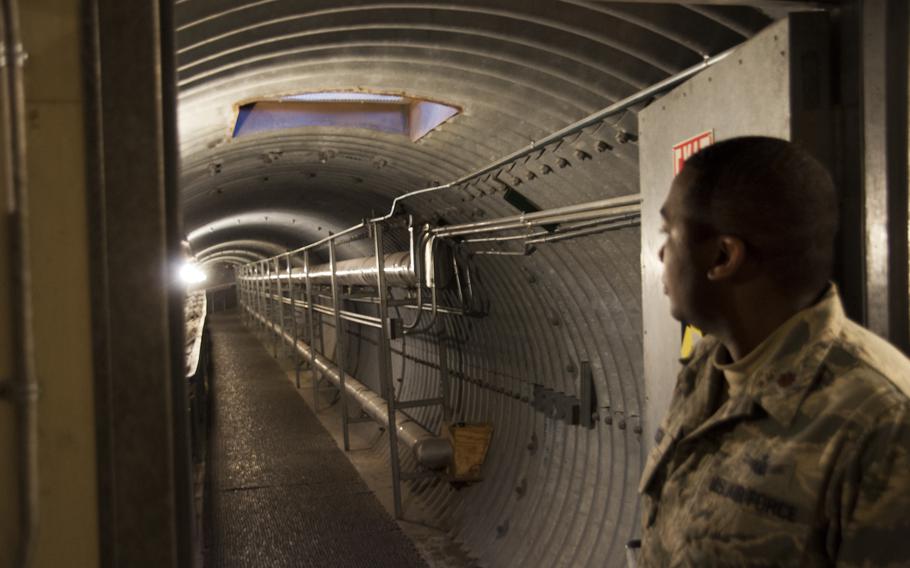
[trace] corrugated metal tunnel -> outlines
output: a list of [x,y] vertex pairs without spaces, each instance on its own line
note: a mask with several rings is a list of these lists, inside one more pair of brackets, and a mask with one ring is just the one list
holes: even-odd
[[[188,241],[200,262],[242,263],[298,248],[388,211],[395,196],[454,181],[577,121],[745,41],[780,15],[752,8],[570,2],[511,2],[432,4],[236,2],[231,3],[184,2],[176,10],[182,198]],[[430,515],[428,521],[445,529],[484,566],[614,565],[622,561],[624,541],[632,537],[638,513],[636,489],[644,455],[640,234],[635,219],[610,230],[532,245],[516,241],[458,243],[456,252],[469,267],[483,308],[475,314],[442,313],[428,332],[391,339],[393,376],[400,401],[439,397],[439,341],[446,343],[454,420],[494,425],[482,482],[458,490],[436,478],[406,484]],[[414,216],[416,226],[446,227],[639,193],[637,110],[653,101],[650,97],[485,176],[401,202],[400,212]],[[325,92],[393,95],[455,107],[457,113],[416,141],[400,133],[370,129],[367,105],[351,127],[338,116],[308,125],[292,121],[296,95]],[[589,368],[596,397],[596,422],[589,428],[550,416],[535,404],[535,387],[578,399]],[[377,334],[374,328],[349,323],[346,336],[347,372],[378,393],[381,389],[376,362]],[[265,128],[244,135],[237,127],[244,104],[281,100],[288,110]],[[416,422],[438,434],[443,415],[438,406],[409,409]],[[338,259],[370,256],[371,239],[338,246]],[[385,252],[408,249],[407,232],[389,229]],[[327,354],[333,352],[334,321],[326,316]],[[452,289],[441,291],[441,304],[461,307]],[[312,251],[313,263],[328,261],[325,248]],[[351,298],[344,309],[370,312]],[[294,273],[304,273],[302,255],[296,255]],[[414,469],[413,456],[405,452],[403,469]],[[416,315],[406,310],[397,316],[410,323]],[[374,449],[388,457],[388,445]]]
[[[833,279],[848,317],[910,354],[908,195],[910,8],[905,0],[470,0],[466,2],[291,0],[0,0],[0,192],[6,207],[0,230],[0,567],[428,566],[432,568],[626,566],[629,541],[657,542],[642,530],[641,478],[659,476],[661,451],[677,440],[657,429],[669,406],[681,360],[699,332],[673,319],[663,281],[661,204],[686,158],[706,145],[748,135],[780,137],[808,150],[831,172],[840,206]],[[735,501],[749,487],[734,482],[704,489]]]

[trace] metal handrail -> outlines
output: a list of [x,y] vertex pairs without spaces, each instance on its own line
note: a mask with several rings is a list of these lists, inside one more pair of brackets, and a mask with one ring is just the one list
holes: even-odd
[[[341,378],[341,372],[337,363],[328,359],[301,340],[294,341],[292,336],[280,330],[279,326],[269,321],[262,315],[249,306],[243,307],[250,317],[272,332],[280,335],[282,341],[290,344],[321,373],[346,392],[373,420],[388,427],[390,423],[387,403],[383,398],[348,373],[343,388]],[[420,424],[399,410],[395,410],[395,427],[390,429],[404,445],[411,449],[418,462],[425,467],[435,469],[443,467],[450,463],[452,458],[452,446],[448,441],[429,432]]]

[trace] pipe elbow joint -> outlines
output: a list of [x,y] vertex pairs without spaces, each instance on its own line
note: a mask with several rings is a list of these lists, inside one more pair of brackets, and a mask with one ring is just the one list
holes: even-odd
[[413,450],[416,458],[419,463],[425,467],[432,469],[441,469],[451,464],[453,455],[453,449],[449,440],[442,438],[428,437],[420,440],[414,445]]

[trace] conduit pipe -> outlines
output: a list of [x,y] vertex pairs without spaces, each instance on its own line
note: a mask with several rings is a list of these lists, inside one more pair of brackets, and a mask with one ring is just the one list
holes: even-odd
[[[374,286],[376,282],[376,257],[370,256],[359,258],[337,261],[336,266],[336,274],[338,285]],[[411,262],[411,255],[409,251],[402,251],[385,255],[384,273],[390,286],[409,287],[416,287],[419,281],[415,268]],[[291,269],[290,274],[286,271],[274,272],[268,275],[244,277],[249,280],[285,280],[289,278],[296,281],[305,281],[307,277],[307,268],[301,267]],[[330,285],[332,273],[330,264],[315,265],[309,269],[309,277],[312,283],[318,285]]]
[[[400,202],[422,194],[430,193],[458,186],[492,172],[578,132],[601,122],[605,119],[651,99],[683,83],[703,71],[729,57],[737,48],[732,48],[711,57],[707,57],[701,62],[629,96],[605,108],[595,112],[532,144],[495,161],[478,170],[446,184],[415,190],[396,197],[393,201],[389,212],[386,215],[369,220],[373,222],[387,220],[393,217]],[[363,227],[362,223],[345,231],[349,232]]]
[[[394,217],[399,203],[417,196],[456,187],[502,168],[534,152],[545,149],[549,145],[601,122],[605,119],[651,99],[675,87],[730,56],[737,48],[732,48],[712,57],[707,57],[701,62],[629,96],[605,108],[595,112],[532,144],[495,161],[480,169],[446,184],[414,190],[394,198],[389,211],[386,215],[363,221],[339,232],[289,252],[294,254],[319,247],[328,242],[364,229],[371,223],[386,221]],[[638,209],[630,208],[629,212],[640,211],[640,195],[636,193]],[[441,228],[432,233],[437,236],[443,236]],[[469,234],[487,231],[470,231],[462,234]],[[599,202],[592,202],[579,207],[594,205]],[[527,217],[520,214],[519,219],[523,220]],[[527,225],[519,224],[516,229]],[[454,233],[443,233],[450,236]],[[583,217],[588,219],[597,217]]]
[[529,228],[537,226],[593,220],[610,221],[612,217],[617,217],[640,213],[641,207],[641,194],[632,194],[617,197],[531,213],[525,213],[513,216],[458,225],[450,225],[431,229],[430,233],[437,237],[449,237],[489,232]]
[[[452,447],[448,440],[438,438],[401,411],[395,411],[396,437],[412,451],[419,464],[431,469],[439,469],[451,463],[453,454]],[[244,306],[248,313],[297,350],[301,357],[310,362],[316,369],[340,388],[341,380],[339,369],[334,363],[302,341],[283,331],[276,325],[247,306]],[[387,429],[389,424],[389,417],[386,400],[352,376],[345,374],[345,391],[363,410],[372,419]]]

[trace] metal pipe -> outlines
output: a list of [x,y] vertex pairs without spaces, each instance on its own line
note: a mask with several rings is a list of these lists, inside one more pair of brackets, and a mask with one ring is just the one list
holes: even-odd
[[522,251],[509,251],[487,250],[481,250],[479,251],[474,251],[470,254],[476,255],[499,256],[527,256],[533,252],[528,250]]
[[10,190],[7,205],[11,247],[11,303],[14,314],[14,328],[13,339],[15,362],[13,379],[6,390],[12,397],[17,409],[17,421],[19,544],[16,554],[17,566],[26,567],[33,565],[39,524],[38,459],[38,418],[37,414],[38,386],[35,369],[29,230],[28,184],[26,151],[25,102],[22,68],[26,56],[20,39],[19,10],[17,0],[4,0],[0,17],[3,52],[2,93],[4,124],[8,125],[3,132],[8,152],[4,152],[5,160],[6,183]]
[[429,232],[438,237],[447,237],[504,230],[524,228],[542,225],[590,220],[605,217],[640,212],[641,194],[632,194],[623,196],[531,213],[524,213],[513,216],[458,225],[453,225],[434,228]]
[[[399,440],[412,451],[419,464],[428,468],[437,469],[444,467],[451,462],[453,453],[451,444],[447,440],[436,437],[404,413],[395,411],[395,431]],[[346,373],[345,389],[348,395],[376,422],[386,427],[390,424],[385,400],[354,377]],[[342,378],[336,364],[302,341],[298,341],[294,346],[313,366],[317,370],[340,388]],[[264,325],[273,326],[254,310],[248,310],[251,316]],[[283,340],[293,345],[293,338],[285,334]]]
[[398,205],[401,201],[423,194],[450,188],[482,176],[530,154],[543,149],[548,145],[600,122],[606,118],[650,99],[659,94],[669,90],[730,56],[737,49],[734,47],[712,57],[705,58],[702,62],[686,69],[586,117],[524,148],[495,161],[483,168],[447,184],[412,191],[395,198],[387,215],[370,220],[373,222],[387,220],[393,216]]
[[[400,303],[399,299],[393,304],[389,304],[398,309],[402,308],[412,310],[419,310],[427,312],[431,312],[433,308],[432,304],[426,304],[424,303],[419,305],[416,303]],[[442,306],[437,306],[436,310],[440,313],[459,316],[466,316],[465,311],[457,308],[449,308]],[[379,302],[376,298],[348,298],[349,301],[361,303],[376,304]],[[408,329],[406,325],[404,329]]]
[[[445,184],[412,191],[394,198],[389,211],[386,215],[370,219],[371,223],[386,221],[392,218],[400,202],[424,194],[452,188],[487,174],[532,153],[543,149],[548,145],[600,122],[607,118],[648,100],[659,94],[669,90],[701,72],[725,59],[735,51],[735,47],[714,56],[706,58],[700,63],[686,69],[569,125],[526,147],[495,161],[480,169],[456,180]],[[367,220],[333,235],[292,251],[294,253],[312,249],[363,228],[367,225]]]
[[[375,257],[366,257],[336,261],[336,275],[339,285],[371,286],[375,285],[376,276]],[[410,252],[402,251],[386,255],[385,270],[389,285],[404,287],[414,287],[420,282],[413,265]],[[332,275],[331,263],[315,265],[310,268],[305,267],[293,268],[289,273],[277,275],[272,278],[305,280],[308,274],[313,284],[320,285],[330,284]]]
[[[414,321],[408,324],[403,324],[403,332],[407,333],[411,330],[418,328],[423,316],[423,310],[419,309],[422,304],[422,297],[423,283],[420,277],[419,270],[419,265],[416,260],[417,256],[417,249],[415,246],[415,236],[413,233],[413,226],[412,223],[408,226],[411,233],[410,246],[412,265],[418,280],[416,288],[416,301],[415,303],[418,308],[417,316],[415,317]],[[425,228],[421,235],[419,248],[422,250],[425,245],[429,226],[425,224]]]
[[366,227],[366,223],[364,221],[353,226],[314,242],[294,250],[288,251],[295,254],[301,252],[313,249],[321,246],[325,244],[333,242],[340,237],[345,236]]
[[[350,321],[364,326],[377,328],[381,327],[381,320],[377,317],[344,310],[340,310],[340,314],[345,321]],[[318,312],[327,315],[334,315],[334,309],[326,306],[315,304],[313,309]],[[301,307],[308,308],[307,302],[301,301],[293,301],[287,298],[279,300],[295,307]]]
[[461,241],[462,244],[486,243],[493,242],[501,242],[528,239],[549,235],[550,233],[546,231],[539,231],[534,233],[515,235],[472,238]]
[[431,290],[431,319],[425,326],[418,328],[417,327],[404,330],[402,334],[406,335],[417,334],[423,333],[431,329],[435,324],[437,320],[437,316],[439,311],[437,290],[434,286]]
[[529,240],[524,243],[526,245],[549,243],[596,234],[607,231],[633,226],[640,224],[640,219],[636,217],[634,218],[623,219],[594,226],[560,233],[556,233],[545,237]]

